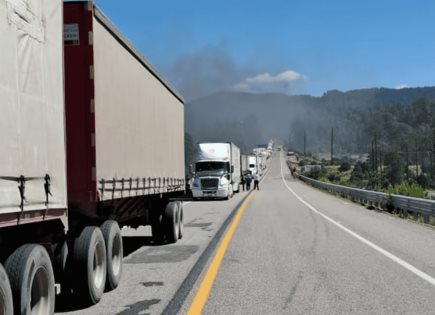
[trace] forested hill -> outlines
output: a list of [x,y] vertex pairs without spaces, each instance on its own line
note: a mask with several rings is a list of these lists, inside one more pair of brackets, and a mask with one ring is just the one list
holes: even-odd
[[304,133],[306,133],[307,150],[315,153],[323,151],[328,153],[330,144],[330,132],[333,127],[336,151],[343,154],[367,152],[368,146],[375,136],[381,143],[400,145],[401,141],[408,141],[415,136],[420,136],[435,127],[432,115],[435,111],[435,87],[390,89],[380,88],[365,89],[342,92],[335,90],[329,91],[320,97],[305,96],[292,96],[281,94],[254,94],[238,92],[221,92],[191,102],[185,105],[186,131],[192,135],[195,141],[232,141],[247,149],[257,144],[266,142],[272,138],[287,141],[295,150],[302,150]]
[[337,90],[332,90],[327,92],[321,97],[315,99],[321,104],[338,105],[361,108],[370,107],[386,104],[405,105],[413,103],[415,100],[423,98],[431,99],[435,99],[435,87],[425,87],[421,88],[411,88],[395,89],[377,88],[354,90],[346,92],[342,92]]

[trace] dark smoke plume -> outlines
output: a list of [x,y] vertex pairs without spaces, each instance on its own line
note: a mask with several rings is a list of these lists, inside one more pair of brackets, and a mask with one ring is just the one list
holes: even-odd
[[207,96],[216,92],[230,90],[239,82],[255,72],[250,69],[237,65],[229,54],[222,48],[215,46],[208,46],[199,51],[179,58],[170,69],[170,76],[175,84],[187,101]]

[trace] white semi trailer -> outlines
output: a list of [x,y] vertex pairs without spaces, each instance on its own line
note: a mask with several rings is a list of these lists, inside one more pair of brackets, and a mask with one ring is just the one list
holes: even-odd
[[257,156],[257,157],[259,161],[259,165],[260,165],[259,169],[261,169],[262,173],[267,167],[267,163],[268,153],[267,151],[264,151]]
[[256,155],[249,155],[248,158],[248,166],[249,172],[253,175],[254,175],[258,173],[258,160]]
[[197,156],[193,172],[194,176],[192,184],[192,195],[194,199],[205,198],[222,198],[227,199],[231,198],[234,192],[238,192],[241,179],[241,169],[240,150],[234,143],[199,143],[197,151]]
[[0,72],[0,216],[0,314],[48,314],[54,312],[55,287],[55,278],[59,265],[55,263],[59,259],[63,241],[69,229],[67,210],[67,190],[64,121],[63,48],[62,1],[9,1],[0,1],[0,36],[2,44],[0,50],[1,61]]
[[241,175],[244,176],[248,174],[249,174],[249,156],[247,155],[242,154],[241,157]]

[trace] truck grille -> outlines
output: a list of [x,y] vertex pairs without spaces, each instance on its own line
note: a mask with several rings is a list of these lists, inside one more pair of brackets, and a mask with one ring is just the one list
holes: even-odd
[[217,189],[219,183],[219,179],[217,178],[201,178],[201,188],[204,189]]

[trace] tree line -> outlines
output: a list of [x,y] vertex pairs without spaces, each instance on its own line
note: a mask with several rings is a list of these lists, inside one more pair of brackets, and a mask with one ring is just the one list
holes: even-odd
[[[346,169],[346,164],[352,163],[350,175],[346,180],[346,184],[361,188],[387,191],[393,193],[410,194],[420,196],[423,189],[435,188],[435,99],[420,99],[408,105],[382,105],[364,110],[351,109],[348,113],[340,114],[346,116],[333,131],[343,128],[343,132],[334,138],[335,145],[342,158],[334,161],[342,170]],[[362,153],[364,158],[354,160],[345,158],[346,153]],[[312,177],[328,176],[323,169],[317,170],[310,170]],[[346,150],[349,146],[354,149]]]

